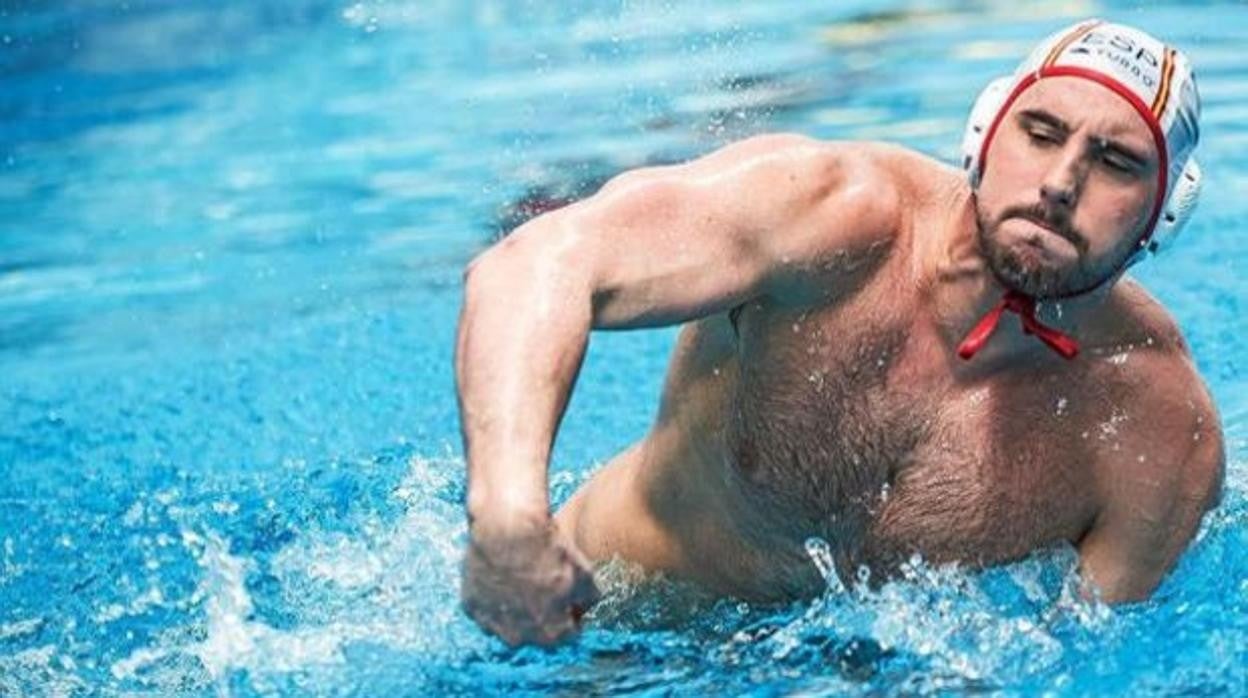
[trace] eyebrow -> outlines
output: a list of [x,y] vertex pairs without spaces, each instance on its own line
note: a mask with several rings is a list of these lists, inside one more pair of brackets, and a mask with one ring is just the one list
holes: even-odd
[[1019,119],[1028,121],[1039,122],[1063,133],[1068,133],[1072,130],[1065,121],[1053,114],[1047,111],[1039,109],[1026,109],[1019,112]]
[[[1124,158],[1141,168],[1146,168],[1150,161],[1144,154],[1129,146],[1110,138],[1099,137],[1096,140],[1100,149],[1105,152],[1109,152]],[[1064,134],[1068,134],[1072,129],[1065,121],[1050,112],[1040,109],[1027,109],[1019,112],[1019,119],[1028,122],[1038,122]]]

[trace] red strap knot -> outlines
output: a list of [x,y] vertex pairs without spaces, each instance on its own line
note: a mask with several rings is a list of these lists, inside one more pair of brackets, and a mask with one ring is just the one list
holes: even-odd
[[993,306],[970,331],[958,347],[958,355],[965,360],[969,360],[985,346],[997,328],[1005,311],[1013,312],[1019,316],[1025,333],[1036,337],[1065,359],[1073,359],[1078,353],[1078,345],[1075,339],[1054,328],[1042,324],[1035,316],[1036,304],[1034,299],[1016,291],[1011,290],[1006,292],[1000,302]]

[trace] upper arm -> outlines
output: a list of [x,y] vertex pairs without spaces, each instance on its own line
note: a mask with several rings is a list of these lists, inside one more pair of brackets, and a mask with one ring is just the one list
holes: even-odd
[[724,310],[780,287],[780,281],[807,276],[819,257],[872,244],[895,231],[897,205],[892,183],[863,146],[821,142],[797,136],[773,135],[745,140],[683,165],[640,169],[616,177],[594,196],[528,223],[498,246],[527,250],[527,257],[547,274],[570,278],[592,297],[594,325],[601,327],[624,327],[674,323]]
[[1094,524],[1079,545],[1081,570],[1085,581],[1107,602],[1146,600],[1175,563],[1197,531],[1205,512],[1219,501],[1225,465],[1225,452],[1219,420],[1211,400],[1194,371],[1179,372],[1187,381],[1162,380],[1154,393],[1165,393],[1143,403],[1148,411],[1167,415],[1132,434],[1131,448],[1124,442],[1116,457],[1103,464],[1101,509]]

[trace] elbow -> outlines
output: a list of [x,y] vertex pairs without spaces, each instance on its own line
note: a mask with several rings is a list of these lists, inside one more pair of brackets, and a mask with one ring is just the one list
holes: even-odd
[[470,298],[478,294],[476,292],[490,274],[488,268],[487,259],[494,248],[490,248],[474,257],[463,269],[461,282],[464,290],[466,306]]
[[516,240],[510,237],[502,240],[478,254],[465,266],[462,276],[466,308],[470,307],[473,300],[482,296],[487,296],[501,292],[499,287],[509,280],[516,281],[526,266],[520,258],[525,252],[517,249]]
[[501,240],[482,251],[472,258],[464,268],[462,276],[462,281],[465,287],[480,285],[481,281],[489,278],[507,257],[511,256],[515,241],[509,237]]
[[465,287],[480,287],[505,278],[515,278],[534,266],[534,262],[547,255],[549,249],[557,242],[555,233],[557,218],[548,213],[527,222],[479,253],[465,266],[462,279]]
[[587,302],[593,292],[592,273],[583,241],[573,234],[564,232],[563,226],[551,226],[548,217],[542,217],[540,225],[536,219],[478,255],[467,264],[463,272],[464,318],[488,305],[499,303],[511,308],[513,313],[523,307],[530,310],[562,305],[584,294]]

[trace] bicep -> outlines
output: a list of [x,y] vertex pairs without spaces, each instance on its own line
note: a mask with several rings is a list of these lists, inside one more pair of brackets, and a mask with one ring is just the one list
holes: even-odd
[[725,202],[717,186],[692,179],[680,171],[638,173],[573,213],[567,224],[585,233],[588,269],[592,276],[595,326],[620,328],[669,324],[717,312],[748,300],[762,283],[774,261],[761,244],[762,231],[751,229],[750,215]]
[[879,180],[868,171],[871,162],[849,146],[826,144],[800,137],[769,136],[750,139],[684,165],[637,170],[617,177],[595,195],[544,220],[545,249],[558,251],[560,266],[572,269],[592,291],[594,326],[616,328],[672,324],[726,310],[767,292],[769,283],[827,251],[848,248],[888,231],[887,195],[866,196],[861,182]]

